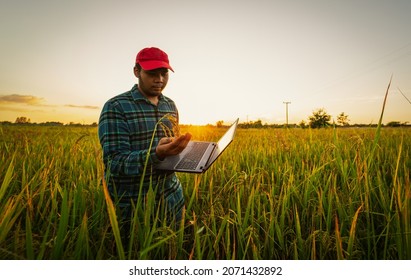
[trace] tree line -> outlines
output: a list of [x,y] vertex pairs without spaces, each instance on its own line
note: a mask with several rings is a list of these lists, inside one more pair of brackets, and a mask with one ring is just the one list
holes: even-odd
[[[338,115],[336,121],[332,120],[332,116],[323,108],[319,108],[321,109],[314,110],[312,114],[308,117],[308,121],[303,120],[297,124],[263,124],[261,120],[239,123],[239,128],[266,128],[270,127],[275,128],[287,127],[312,128],[322,128],[338,126],[339,127],[368,127],[377,126],[377,124],[350,124],[349,116],[343,112]],[[47,122],[39,123],[32,123],[30,119],[26,117],[22,116],[21,117],[17,117],[14,123],[8,121],[4,121],[0,122],[0,124],[7,125],[29,125],[52,126],[86,126],[97,127],[97,122],[90,124],[84,124],[71,122],[67,124],[60,122],[51,121]],[[384,126],[391,127],[411,127],[411,125],[407,122],[402,123],[398,121],[390,121]],[[221,127],[224,126],[224,121],[218,121],[216,124],[217,127]]]
[[88,126],[95,127],[97,126],[97,122],[91,123],[93,124],[84,124],[72,122],[65,124],[61,122],[53,121],[43,122],[39,123],[35,123],[31,122],[31,119],[24,116],[20,116],[22,117],[17,117],[14,123],[9,121],[4,121],[0,122],[1,125],[31,125],[36,126],[34,125],[43,126]]
[[[312,114],[308,117],[308,121],[303,120],[297,124],[273,124],[269,125],[267,124],[263,124],[261,120],[259,120],[252,122],[240,123],[239,127],[246,128],[250,128],[279,127],[277,128],[284,127],[317,128],[336,127],[334,126],[343,127],[368,127],[377,126],[377,124],[372,125],[368,124],[350,124],[349,116],[344,112],[341,113],[337,116],[336,121],[332,120],[332,116],[323,108],[319,108],[321,109],[314,110]],[[391,127],[411,126],[408,122],[402,123],[398,121],[390,121],[384,126]],[[222,126],[222,121],[217,122],[217,126]]]

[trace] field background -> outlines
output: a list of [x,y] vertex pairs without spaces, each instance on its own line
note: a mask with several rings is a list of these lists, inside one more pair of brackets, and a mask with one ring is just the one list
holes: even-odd
[[[411,210],[410,206],[411,128],[383,128],[380,132],[375,128],[281,129],[238,129],[236,137],[228,149],[206,173],[201,175],[177,174],[183,183],[186,202],[186,214],[183,228],[177,231],[163,224],[148,225],[147,220],[155,214],[155,209],[148,210],[136,222],[133,241],[127,244],[122,244],[113,210],[115,206],[108,201],[103,188],[103,168],[96,128],[77,127],[0,126],[0,259],[248,259],[411,259]],[[188,126],[181,129],[191,132],[196,140],[217,140],[225,128]]]

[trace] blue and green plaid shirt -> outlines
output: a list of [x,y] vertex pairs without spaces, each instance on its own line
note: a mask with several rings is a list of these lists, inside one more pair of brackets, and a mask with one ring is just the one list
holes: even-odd
[[[158,125],[155,132],[156,123],[167,114],[171,115],[178,121],[178,111],[174,102],[164,95],[160,96],[157,106],[153,104],[139,92],[137,84],[131,90],[112,98],[105,103],[100,116],[98,133],[103,152],[103,159],[105,167],[106,180],[112,199],[119,199],[119,205],[125,207],[138,198],[141,176],[148,156],[148,164],[143,186],[143,196],[151,185],[167,202],[169,210],[175,214],[183,208],[184,203],[181,184],[174,173],[156,170],[152,165],[159,161],[155,151],[156,147],[160,139],[166,136],[165,129]],[[162,121],[172,132],[172,122],[165,117]],[[150,143],[154,132],[153,143]]]

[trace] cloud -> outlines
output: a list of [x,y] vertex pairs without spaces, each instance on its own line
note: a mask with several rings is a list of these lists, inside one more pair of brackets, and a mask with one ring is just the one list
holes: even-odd
[[73,108],[75,108],[90,109],[95,110],[100,108],[98,106],[84,105],[76,105],[68,104],[63,106]]
[[2,108],[6,108],[6,106],[10,106],[14,109],[16,107],[12,105],[25,105],[45,107],[55,107],[62,106],[66,107],[93,110],[99,109],[99,107],[97,106],[85,105],[75,105],[71,104],[61,105],[55,105],[47,104],[45,99],[43,98],[31,95],[10,94],[8,95],[0,95],[0,104]]
[[10,94],[12,95],[0,95],[0,104],[17,104],[36,105],[42,105],[44,102],[44,98],[40,98],[35,96],[29,95]]

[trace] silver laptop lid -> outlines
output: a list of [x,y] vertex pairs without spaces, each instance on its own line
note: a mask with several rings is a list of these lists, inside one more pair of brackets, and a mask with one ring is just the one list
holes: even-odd
[[209,169],[208,168],[219,156],[226,148],[232,141],[235,135],[236,129],[239,121],[238,117],[237,119],[226,132],[220,139],[217,143],[217,147],[215,148],[213,153],[210,158],[205,167],[205,169]]
[[224,150],[233,139],[235,134],[236,129],[239,119],[237,119],[226,132],[220,139],[218,142],[218,146],[220,150]]

